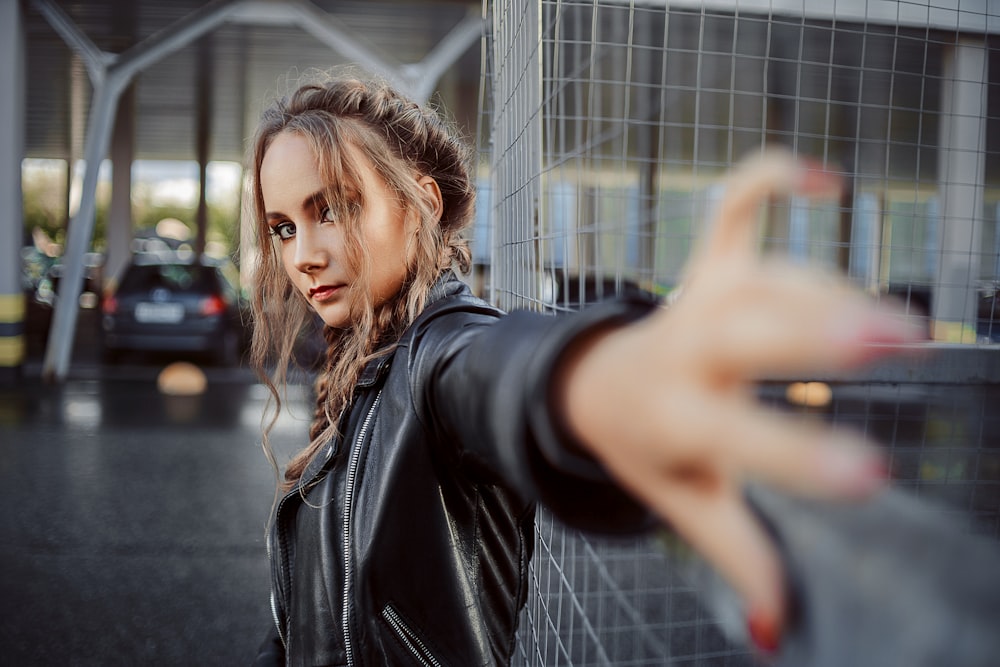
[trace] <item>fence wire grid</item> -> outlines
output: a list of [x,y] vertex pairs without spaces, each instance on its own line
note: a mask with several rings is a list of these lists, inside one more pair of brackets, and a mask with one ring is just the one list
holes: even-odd
[[[839,270],[877,298],[894,294],[927,329],[937,362],[918,368],[912,360],[852,378],[792,378],[760,387],[763,401],[865,433],[886,447],[896,483],[951,509],[955,521],[993,537],[1000,536],[1000,339],[996,302],[1000,271],[1000,5],[986,0],[742,0],[724,1],[484,0],[483,82],[478,143],[481,149],[480,212],[474,239],[477,284],[488,298],[507,309],[572,310],[634,286],[665,296],[675,289],[690,248],[720,192],[720,176],[742,157],[774,144],[813,158],[844,178],[841,200],[820,205],[793,198],[772,202],[763,214],[762,249]],[[521,622],[517,665],[754,665],[754,656],[702,609],[683,548],[657,537],[613,541],[575,533],[540,512],[529,599]]]

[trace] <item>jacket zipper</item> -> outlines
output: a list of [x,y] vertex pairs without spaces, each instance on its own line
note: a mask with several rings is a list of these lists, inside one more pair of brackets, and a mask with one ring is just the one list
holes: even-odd
[[273,590],[270,595],[270,605],[273,620],[278,633],[279,639],[287,652],[287,644],[279,617],[276,598]]
[[414,657],[425,667],[441,667],[441,663],[436,659],[416,633],[407,625],[391,605],[387,605],[382,611],[382,617],[392,628]]
[[[275,580],[280,584],[288,579],[286,565],[286,559],[283,553],[276,553],[277,542],[279,541],[277,534],[280,530],[279,519],[281,509],[291,493],[282,498],[275,511],[275,525],[265,541],[267,556],[273,567],[278,567],[278,575]],[[270,603],[272,615],[280,640],[286,651],[288,650],[288,642],[280,616],[276,592],[273,588],[270,595]]]
[[351,556],[351,525],[354,502],[355,485],[361,456],[361,449],[369,427],[381,398],[380,390],[366,416],[361,427],[350,458],[345,495],[343,533],[344,538],[343,547],[345,581],[343,599],[343,627],[346,658],[349,667],[354,664],[353,649],[350,628],[350,618],[349,614],[353,572],[353,564]]

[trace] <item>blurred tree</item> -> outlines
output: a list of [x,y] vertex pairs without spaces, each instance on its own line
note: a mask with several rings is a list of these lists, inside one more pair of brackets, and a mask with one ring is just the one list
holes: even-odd
[[[66,189],[67,183],[65,160],[28,160],[22,174],[24,242],[30,245],[33,230],[40,229],[57,244],[64,245],[66,233],[67,201]],[[164,202],[148,183],[135,183],[132,192],[133,230],[152,229],[163,218],[176,218],[188,225],[194,234],[195,202]],[[239,196],[237,191],[229,199],[209,203],[207,241],[231,256],[236,250],[239,237]],[[102,180],[98,185],[95,227],[90,249],[99,252],[105,249],[111,184]]]
[[[42,229],[54,242],[64,245],[67,225],[66,162],[61,160],[34,160],[22,170],[23,223],[25,241],[29,243],[34,229]],[[111,188],[107,182],[98,183],[94,232],[91,244],[91,250],[100,251],[104,248]]]

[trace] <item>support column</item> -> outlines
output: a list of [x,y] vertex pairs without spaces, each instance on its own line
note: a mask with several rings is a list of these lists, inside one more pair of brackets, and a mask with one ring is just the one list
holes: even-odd
[[20,2],[0,2],[0,88],[6,92],[0,96],[0,383],[13,383],[19,375],[25,352],[24,335],[25,299],[21,284],[21,263],[20,250],[23,244],[23,196],[21,186],[21,172],[24,153],[24,137],[25,63],[23,19]]
[[882,247],[884,202],[872,193],[861,193],[855,197],[854,203],[850,208],[853,212],[850,234],[851,244],[849,248],[848,275],[872,294],[878,294],[881,288]]
[[67,372],[75,333],[84,273],[83,259],[91,243],[96,211],[96,194],[100,163],[107,154],[120,95],[127,82],[106,81],[95,88],[89,116],[85,152],[85,169],[80,207],[70,224],[67,232],[63,258],[64,273],[61,279],[43,364],[43,377],[49,381],[63,380]]
[[[108,227],[106,231],[106,255],[102,278],[105,286],[109,281],[117,279],[130,258],[133,237],[132,184],[132,167],[135,157],[136,131],[136,104],[137,86],[134,82],[121,93],[111,139],[110,158],[113,166],[111,199],[109,208]],[[113,14],[111,21],[114,52],[124,52],[134,44],[137,38],[138,10],[135,3],[123,3]]]
[[196,216],[196,230],[195,253],[199,258],[205,253],[208,224],[207,187],[207,167],[209,162],[213,87],[213,65],[214,61],[211,43],[212,35],[205,35],[198,43],[199,54],[197,80],[196,150],[199,178],[199,191]]
[[104,268],[104,282],[117,278],[129,259],[133,234],[133,225],[131,195],[132,185],[132,165],[134,157],[135,131],[134,84],[123,93],[119,101],[114,128],[110,153],[113,166],[112,179],[112,189],[107,232],[107,253]]
[[941,205],[940,252],[932,309],[932,329],[934,339],[941,342],[972,343],[976,342],[976,284],[979,278],[980,258],[982,251],[982,214],[985,173],[985,126],[988,76],[985,44],[981,38],[960,38],[956,45],[945,51],[943,67],[942,104],[939,156],[939,188]]

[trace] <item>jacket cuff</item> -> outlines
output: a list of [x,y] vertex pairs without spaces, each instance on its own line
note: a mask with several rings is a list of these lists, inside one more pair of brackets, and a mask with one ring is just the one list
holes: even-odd
[[[602,464],[592,457],[571,433],[554,403],[553,383],[556,370],[567,352],[575,342],[600,329],[624,326],[649,314],[659,305],[652,297],[640,294],[631,294],[615,300],[601,303],[574,315],[557,318],[561,321],[540,343],[530,368],[527,416],[535,447],[528,454],[528,465],[539,499],[563,522],[585,531],[609,534],[632,534],[649,530],[660,524],[647,508],[622,489],[610,476]],[[621,419],[630,419],[631,415],[623,414]]]

